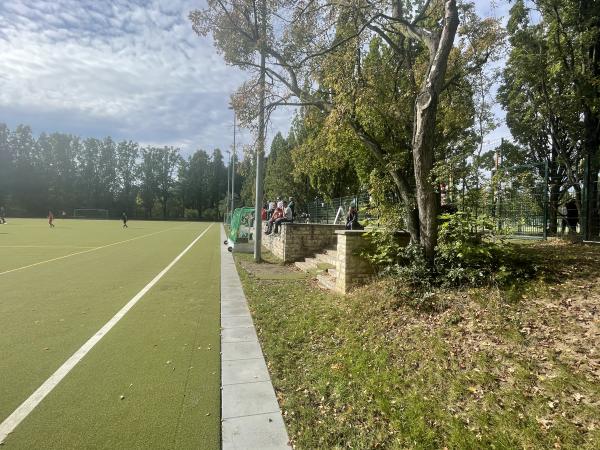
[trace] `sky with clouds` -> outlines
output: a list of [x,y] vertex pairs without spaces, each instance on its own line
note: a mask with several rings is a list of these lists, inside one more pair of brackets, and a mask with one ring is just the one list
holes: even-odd
[[[215,51],[210,40],[198,37],[192,30],[187,16],[190,10],[204,7],[204,0],[0,0],[0,120],[12,128],[21,123],[32,126],[34,133],[59,131],[86,137],[103,137],[109,135],[116,139],[131,139],[143,144],[172,145],[181,148],[187,154],[196,149],[230,148],[232,138],[232,111],[228,110],[229,96],[245,78],[244,73],[226,65]],[[274,115],[270,131],[271,137],[277,130],[287,131],[291,114],[289,110]],[[490,0],[477,0],[479,13],[502,15],[506,7],[490,10]],[[241,143],[251,140],[247,133],[241,132]],[[500,129],[495,134],[507,133]]]

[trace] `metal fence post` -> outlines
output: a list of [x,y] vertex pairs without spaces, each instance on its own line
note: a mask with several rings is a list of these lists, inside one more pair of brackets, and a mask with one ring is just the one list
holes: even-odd
[[582,207],[581,216],[582,216],[580,221],[583,240],[591,240],[591,237],[588,232],[589,228],[589,220],[591,220],[591,217],[589,217],[589,209],[588,198],[590,190],[591,185],[590,164],[590,158],[589,154],[587,154],[584,163],[584,171],[582,197]]
[[546,158],[544,168],[544,179],[545,183],[544,188],[544,192],[543,223],[543,239],[547,241],[548,229],[548,205],[549,201],[548,196],[548,191],[549,183],[548,185],[549,171],[548,161]]

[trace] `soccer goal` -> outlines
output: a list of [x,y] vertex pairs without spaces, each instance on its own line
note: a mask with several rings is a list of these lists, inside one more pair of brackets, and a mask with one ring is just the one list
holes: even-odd
[[252,238],[254,231],[254,208],[248,207],[243,207],[241,208],[236,208],[232,216],[229,237],[224,243],[228,248],[229,251],[233,251],[234,247],[237,247],[236,251],[246,252],[250,247],[238,244],[248,244]]
[[109,215],[109,211],[106,209],[75,209],[72,217],[82,219],[108,219]]

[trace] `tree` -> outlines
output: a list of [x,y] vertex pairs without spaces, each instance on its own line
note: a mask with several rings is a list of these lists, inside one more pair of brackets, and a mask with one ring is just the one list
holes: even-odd
[[[582,213],[581,196],[583,173],[583,160],[591,154],[590,162],[596,161],[597,149],[600,144],[599,96],[600,66],[596,55],[600,47],[598,40],[599,9],[590,2],[570,0],[562,3],[559,9],[557,2],[548,0],[536,0],[534,4],[539,14],[539,21],[532,24],[528,9],[522,0],[518,0],[511,9],[508,27],[511,49],[504,73],[504,80],[499,93],[500,100],[507,113],[507,123],[515,139],[530,152],[532,161],[548,161],[550,172],[550,231],[556,232],[556,220],[559,198],[570,189],[575,190],[578,208]],[[600,162],[590,169],[597,174],[600,169]],[[591,213],[597,205],[587,205]]]
[[[266,72],[271,81],[268,94],[268,109],[286,105],[312,106],[331,117],[331,122],[341,118],[378,163],[381,172],[390,179],[407,209],[406,222],[413,240],[422,244],[430,261],[433,256],[437,234],[437,198],[431,176],[434,165],[437,115],[440,95],[452,80],[446,80],[446,72],[458,24],[458,9],[455,0],[446,0],[442,4],[425,1],[420,9],[410,8],[404,11],[402,2],[394,2],[392,16],[388,15],[389,4],[360,2],[345,5],[295,1],[271,5],[268,13],[270,28],[269,36],[262,42],[257,27],[256,6],[252,0],[213,1],[204,10],[191,12],[190,16],[195,32],[204,35],[212,33],[216,46],[228,63],[244,68],[256,76],[258,51],[264,45],[267,58]],[[360,54],[349,50],[351,46],[360,51],[366,35],[378,35],[398,59],[398,70],[403,69],[415,88],[404,92],[412,100],[409,112],[404,109],[405,97],[399,100],[398,113],[413,117],[408,148],[411,170],[389,163],[387,153],[382,143],[372,136],[350,108],[336,109],[339,99],[362,90],[359,82],[338,91],[324,82],[323,58],[339,50],[350,56]],[[242,123],[250,124],[256,118],[257,102],[255,78],[242,85],[232,99]],[[457,62],[474,64],[487,53],[468,50]],[[397,85],[389,84],[388,89],[396,89]]]
[[141,154],[141,164],[139,168],[140,190],[140,197],[144,212],[145,218],[149,218],[152,216],[152,212],[158,193],[158,177],[159,165],[157,149],[153,147],[147,147],[142,149]]
[[138,143],[130,141],[122,141],[117,145],[116,152],[116,176],[118,188],[116,193],[117,203],[120,209],[126,212],[131,217],[135,207],[137,172],[137,162],[140,152]]
[[210,159],[207,153],[203,150],[197,150],[194,154],[190,156],[180,172],[179,181],[182,185],[182,190],[185,198],[184,203],[185,207],[196,210],[199,217],[202,217],[202,213],[209,205],[209,191]]
[[293,197],[298,201],[302,202],[305,201],[303,189],[304,187],[303,183],[299,183],[294,172],[294,162],[292,158],[293,137],[290,133],[290,139],[286,139],[278,132],[271,143],[270,152],[267,159],[265,174],[265,197],[269,199]]
[[13,171],[13,157],[11,149],[9,145],[10,131],[5,123],[0,123],[0,204],[5,206],[9,194],[11,191],[11,179]]
[[[248,145],[243,147],[243,159],[235,161],[233,173],[235,180],[234,186],[235,190],[234,196],[238,197],[241,205],[252,205],[255,203],[256,171],[256,149],[252,146]],[[229,203],[231,206],[231,201],[229,198]]]
[[78,156],[78,172],[79,189],[81,193],[82,204],[77,207],[94,208],[98,208],[97,199],[99,198],[101,189],[100,185],[99,168],[99,159],[101,142],[95,138],[89,138],[84,141],[82,150]]
[[117,195],[118,186],[117,171],[117,158],[116,145],[114,141],[111,137],[106,137],[100,142],[99,149],[100,153],[98,156],[98,191],[96,199],[97,204],[102,208],[108,209],[112,208]]
[[213,150],[210,167],[211,167],[210,188],[210,208],[213,209],[218,210],[218,206],[219,202],[222,198],[222,194],[227,191],[227,169],[224,164],[223,155],[220,149]]
[[15,206],[20,206],[23,212],[28,212],[36,214],[42,214],[49,206],[46,201],[47,185],[42,169],[40,150],[33,137],[31,128],[28,126],[20,125],[9,135],[9,143],[10,151],[13,155],[14,169],[12,180],[12,195]]
[[[553,181],[553,188],[551,192],[551,201],[555,207],[550,209],[555,210],[560,192],[579,184],[580,176],[572,171],[577,169],[577,146],[580,139],[577,135],[578,109],[574,97],[574,92],[566,74],[556,70],[546,34],[544,23],[530,24],[529,14],[522,1],[517,1],[511,10],[508,28],[510,38],[511,50],[503,75],[503,82],[499,92],[499,98],[507,113],[507,123],[515,140],[523,146],[529,154],[526,162],[548,161],[551,172],[550,177]],[[567,181],[566,172],[572,172],[570,183],[566,185]]]
[[181,160],[178,150],[171,147],[147,147],[142,150],[137,142],[123,141],[117,144],[110,136],[103,139],[89,138],[82,142],[79,137],[61,133],[42,133],[35,139],[30,128],[22,125],[11,131],[5,124],[0,124],[0,204],[7,206],[16,214],[45,215],[49,209],[60,211],[84,207],[114,209],[127,212],[129,216],[135,216],[138,199],[142,205],[145,217],[152,217],[155,204],[160,200],[162,217],[175,214],[185,216],[185,208],[197,208],[196,218],[206,213],[212,219],[217,219],[217,209],[226,189],[226,170],[220,150],[214,149],[211,159],[205,151],[198,152],[187,161]]
[[157,193],[162,205],[163,217],[165,220],[168,216],[168,201],[171,196],[172,190],[175,184],[175,174],[181,158],[179,154],[179,150],[172,147],[165,146],[161,148],[154,148],[153,151],[155,153],[156,169],[156,179]]

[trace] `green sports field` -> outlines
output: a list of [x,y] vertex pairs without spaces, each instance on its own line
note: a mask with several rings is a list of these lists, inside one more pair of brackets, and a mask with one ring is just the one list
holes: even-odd
[[[118,321],[26,416],[5,439],[4,449],[187,449],[216,449],[220,447],[220,396],[219,317],[220,271],[219,224],[129,221],[129,229],[123,229],[118,221],[59,220],[52,230],[43,219],[14,219],[0,226],[0,421],[6,430],[7,419],[70,358],[111,319]],[[139,293],[201,234],[196,243],[119,319],[113,317]]]

